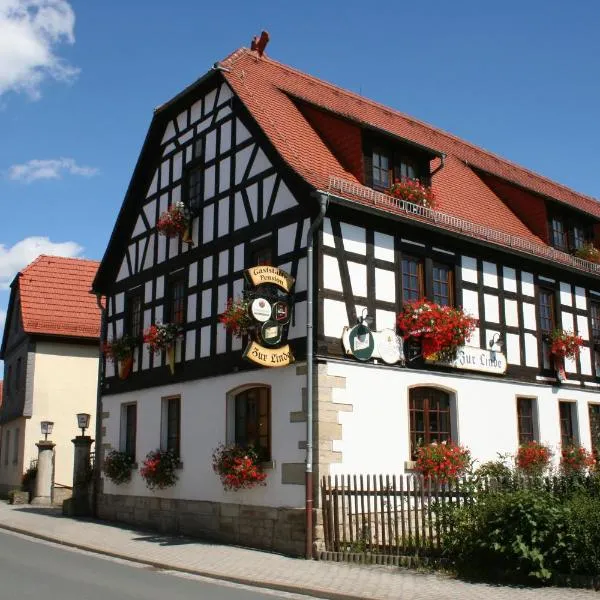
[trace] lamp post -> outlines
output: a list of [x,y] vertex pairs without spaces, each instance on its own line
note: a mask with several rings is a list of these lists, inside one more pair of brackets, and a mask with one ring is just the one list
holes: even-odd
[[48,440],[48,435],[52,434],[54,423],[53,421],[45,420],[40,423],[41,434],[44,435],[44,440],[40,440],[36,445],[38,448],[38,465],[34,491],[32,500],[32,504],[45,505],[51,504],[52,500],[53,483],[53,474],[54,452],[55,444]]
[[81,437],[85,437],[85,431],[89,426],[91,415],[87,413],[77,413],[77,419],[78,427],[82,430]]
[[54,423],[55,422],[49,421],[42,421],[40,425],[41,425],[41,433],[45,436],[43,441],[47,441],[48,435],[52,434]]
[[91,471],[91,446],[94,441],[91,437],[85,435],[85,431],[90,425],[91,414],[86,413],[79,413],[76,415],[78,428],[81,429],[81,435],[75,437],[72,441],[74,445],[73,480],[73,494],[71,500],[71,514],[74,516],[85,516],[91,514],[90,495]]

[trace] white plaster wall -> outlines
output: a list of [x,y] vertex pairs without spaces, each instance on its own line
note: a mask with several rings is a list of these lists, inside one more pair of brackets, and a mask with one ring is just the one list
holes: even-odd
[[33,406],[32,415],[27,425],[25,444],[25,456],[37,455],[35,444],[40,438],[40,423],[44,420],[50,420],[54,422],[53,434],[49,437],[56,445],[55,474],[55,483],[71,486],[73,470],[73,445],[71,440],[81,432],[77,427],[76,414],[82,412],[89,413],[91,417],[88,435],[95,436],[95,425],[98,359],[98,349],[95,345],[86,346],[75,344],[44,342],[37,342],[33,387]]
[[578,437],[582,445],[591,449],[588,403],[600,402],[599,393],[585,390],[470,378],[456,374],[446,376],[430,373],[365,365],[354,362],[329,362],[327,374],[346,378],[345,389],[334,389],[334,401],[352,404],[353,412],[339,412],[339,421],[342,425],[342,441],[335,444],[337,449],[342,451],[342,463],[331,465],[331,474],[350,474],[367,473],[398,474],[404,472],[404,464],[409,458],[409,388],[416,386],[429,386],[438,387],[455,394],[456,419],[458,442],[468,447],[474,458],[481,462],[497,459],[497,452],[515,454],[518,447],[516,396],[537,398],[539,440],[552,446],[557,461],[560,447],[559,401],[573,401],[577,404]]
[[[0,491],[7,492],[13,489],[19,489],[21,484],[23,472],[29,467],[31,459],[37,458],[37,449],[34,445],[32,450],[24,441],[27,437],[27,430],[29,421],[25,417],[20,417],[6,423],[0,428],[1,432],[0,469]],[[15,436],[18,429],[18,455],[15,461]],[[8,456],[6,442],[8,436]]]
[[[296,365],[280,369],[266,369],[151,388],[134,392],[103,397],[103,412],[109,412],[109,418],[104,420],[106,435],[103,441],[119,449],[121,403],[137,402],[137,461],[141,465],[146,454],[160,446],[161,418],[161,397],[181,394],[181,460],[184,467],[178,472],[179,480],[175,486],[161,491],[152,492],[147,489],[138,471],[134,471],[131,483],[117,486],[105,479],[104,492],[110,494],[126,494],[274,506],[302,507],[304,503],[304,485],[281,484],[281,463],[302,463],[306,452],[298,448],[299,441],[306,440],[306,422],[290,423],[290,412],[302,410],[301,390],[306,384],[306,377],[296,375]],[[226,395],[228,391],[245,384],[265,384],[271,386],[271,447],[275,468],[268,470],[267,486],[236,492],[224,490],[219,479],[212,469],[211,458],[214,448],[226,440]]]

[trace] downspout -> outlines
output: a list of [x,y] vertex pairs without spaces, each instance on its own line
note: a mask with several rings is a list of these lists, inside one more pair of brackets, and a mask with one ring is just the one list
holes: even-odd
[[97,379],[96,416],[95,439],[95,454],[93,480],[93,489],[92,512],[94,517],[98,517],[98,499],[101,480],[100,476],[101,472],[102,426],[102,394],[103,372],[103,342],[106,338],[106,310],[102,303],[102,298],[101,294],[96,294],[96,301],[101,314],[100,329],[98,370]]
[[313,303],[314,281],[313,249],[314,235],[324,219],[329,204],[329,196],[323,193],[318,193],[320,207],[320,211],[308,230],[307,239],[307,343],[306,355],[307,367],[307,413],[306,446],[305,485],[306,496],[305,503],[306,525],[306,543],[305,558],[310,560],[313,556],[312,546],[313,542],[313,362],[314,358],[313,337]]

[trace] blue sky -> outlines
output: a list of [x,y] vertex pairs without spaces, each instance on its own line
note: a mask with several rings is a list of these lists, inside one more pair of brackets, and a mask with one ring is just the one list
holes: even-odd
[[101,259],[155,107],[170,98],[239,46],[245,46],[265,27],[272,36],[266,53],[276,59],[408,113],[594,197],[600,198],[600,118],[600,2],[591,0],[568,4],[554,0],[483,2],[473,0],[375,3],[352,0],[281,2],[162,0],[0,0],[0,201],[5,211],[0,223],[0,328],[8,301],[8,285],[17,272],[41,252]]

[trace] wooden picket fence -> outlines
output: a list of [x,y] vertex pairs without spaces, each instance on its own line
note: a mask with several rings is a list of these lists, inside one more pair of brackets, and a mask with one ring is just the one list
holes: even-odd
[[451,526],[440,508],[454,504],[474,501],[474,487],[465,479],[444,483],[417,475],[343,475],[323,477],[321,485],[321,494],[325,549],[329,551],[358,553],[362,552],[392,555],[411,554],[435,556],[440,553],[443,535]]

